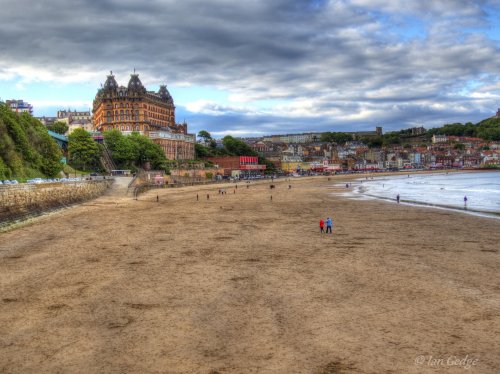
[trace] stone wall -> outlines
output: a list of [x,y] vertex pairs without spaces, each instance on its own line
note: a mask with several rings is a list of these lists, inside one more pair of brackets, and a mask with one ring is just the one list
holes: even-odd
[[114,180],[95,180],[91,181],[42,184],[25,184],[4,186],[0,186],[0,227],[13,221],[39,215],[53,210],[89,200],[97,197],[103,194],[111,185]]

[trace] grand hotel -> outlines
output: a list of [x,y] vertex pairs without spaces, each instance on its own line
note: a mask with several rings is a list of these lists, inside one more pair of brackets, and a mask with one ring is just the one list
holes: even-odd
[[195,155],[194,147],[195,141],[195,135],[187,133],[187,123],[175,124],[175,108],[172,96],[164,85],[160,86],[159,92],[147,91],[140,80],[138,74],[132,73],[127,87],[118,85],[112,72],[108,76],[103,87],[99,89],[93,102],[93,122],[94,130],[103,132],[114,129],[118,130],[125,134],[129,134],[134,131],[147,136],[154,142],[162,147],[167,158],[173,160],[179,160],[194,159]]

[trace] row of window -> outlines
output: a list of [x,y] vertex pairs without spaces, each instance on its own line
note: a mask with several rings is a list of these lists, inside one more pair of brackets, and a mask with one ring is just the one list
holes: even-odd
[[[150,110],[150,111],[159,113],[172,115],[173,113],[173,109],[167,109],[159,108],[156,106],[149,105],[145,104],[143,104],[143,108],[146,109]],[[114,109],[125,108],[138,108],[138,104],[133,104],[125,103],[121,102],[123,103],[115,103],[113,106]]]
[[114,114],[110,111],[107,112],[107,122],[109,122],[113,121],[113,116],[115,121],[122,120],[139,120],[139,112],[137,109],[134,114],[134,111],[125,110],[127,111],[121,110],[119,111],[121,112],[115,111]]
[[159,107],[153,106],[152,106],[144,104],[144,108],[148,109],[149,111],[164,114],[173,115],[173,110],[169,109],[170,110],[162,109],[157,108]]
[[[138,125],[132,126],[134,125],[125,125],[121,124],[123,125],[113,126],[108,126],[104,128],[104,131],[109,130],[115,129],[123,131],[137,131],[137,132],[141,131],[141,127]],[[148,126],[144,126],[144,131],[152,131],[153,129],[152,127]]]

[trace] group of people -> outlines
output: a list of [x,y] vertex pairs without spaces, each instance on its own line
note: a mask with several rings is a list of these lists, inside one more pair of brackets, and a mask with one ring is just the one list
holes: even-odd
[[[464,196],[463,200],[464,202],[464,207],[468,207],[467,206],[468,199],[467,196]],[[396,197],[396,201],[399,205],[400,201],[400,196],[398,193]]]
[[326,226],[326,233],[331,233],[332,235],[333,220],[329,217],[328,217],[325,222],[322,218],[319,223],[320,229],[320,233],[325,233],[325,224]]

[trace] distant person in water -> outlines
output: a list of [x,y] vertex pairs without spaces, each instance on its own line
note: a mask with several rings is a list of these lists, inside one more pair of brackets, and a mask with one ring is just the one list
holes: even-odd
[[321,219],[319,223],[320,231],[320,233],[324,233],[324,229],[325,223],[323,219]]
[[400,195],[398,194],[396,198],[397,203],[399,204],[400,202]]
[[467,206],[467,202],[468,200],[467,196],[464,196],[464,206]]

